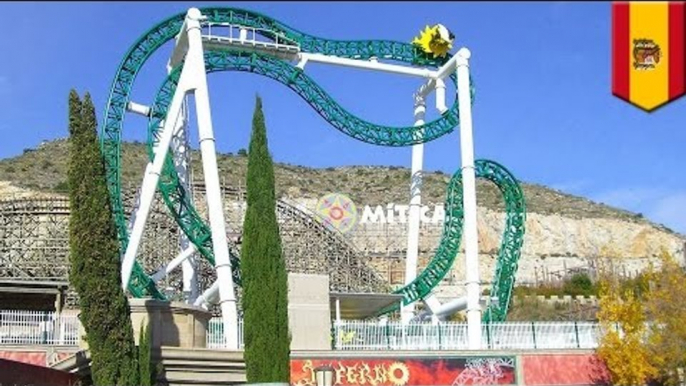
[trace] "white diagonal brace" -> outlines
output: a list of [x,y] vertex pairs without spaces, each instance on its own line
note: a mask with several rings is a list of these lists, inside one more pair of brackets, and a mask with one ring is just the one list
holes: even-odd
[[122,288],[126,291],[129,283],[135,259],[152,204],[163,165],[168,152],[170,143],[179,118],[183,100],[189,88],[189,73],[186,67],[182,71],[179,82],[163,125],[162,131],[153,157],[153,162],[147,164],[141,190],[140,201],[140,205],[136,213],[128,243],[121,266]]
[[155,283],[167,276],[175,269],[184,262],[196,252],[196,247],[192,243],[187,249],[183,251],[175,258],[170,262],[159,269],[151,278]]

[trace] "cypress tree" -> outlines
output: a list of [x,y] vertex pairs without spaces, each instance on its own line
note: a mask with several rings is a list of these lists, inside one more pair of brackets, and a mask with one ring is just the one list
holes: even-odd
[[134,341],[128,301],[121,287],[119,246],[105,179],[105,170],[97,137],[97,125],[94,106],[87,92],[82,103],[73,89],[69,97],[69,129],[70,135],[68,179],[71,211],[69,227],[70,241],[70,261],[71,265],[70,280],[79,295],[80,319],[86,331],[86,338],[92,358],[91,367],[92,380],[96,386],[138,385],[137,353]]
[[149,324],[141,328],[139,335],[138,358],[138,364],[140,380],[139,386],[150,386],[155,384],[156,373],[152,362],[151,331]]
[[273,162],[268,150],[266,130],[261,99],[258,95],[252,125],[252,131],[248,154],[247,181],[247,209],[243,229],[243,239],[241,251],[241,262],[243,289],[244,328],[246,373],[248,382],[252,383],[267,382],[290,382],[290,337],[288,323],[288,293],[287,274],[284,260],[276,215],[275,183]]

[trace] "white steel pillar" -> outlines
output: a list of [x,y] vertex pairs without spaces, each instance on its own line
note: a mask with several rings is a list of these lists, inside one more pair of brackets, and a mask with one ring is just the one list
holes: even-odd
[[481,311],[479,301],[480,286],[479,275],[478,243],[476,194],[474,160],[474,149],[472,131],[472,120],[469,67],[470,50],[463,48],[456,53],[457,90],[459,105],[461,154],[463,189],[465,260],[467,300],[468,348],[472,350],[481,348]]
[[[192,201],[192,194],[190,176],[190,151],[188,131],[188,114],[187,103],[183,102],[178,125],[172,140],[171,146],[175,168],[181,184],[188,193]],[[183,280],[183,290],[186,303],[192,304],[198,296],[198,279],[196,269],[197,263],[195,254],[192,254],[183,260],[182,264]],[[182,232],[180,232],[179,245],[181,252],[188,251],[191,243],[187,236]]]
[[435,94],[436,99],[435,104],[436,104],[436,108],[441,115],[448,110],[446,103],[446,87],[444,81],[439,78],[435,80],[435,90],[436,96]]
[[[410,200],[408,226],[408,232],[405,274],[405,284],[407,285],[413,281],[417,275],[419,240],[421,196],[423,158],[423,143],[412,145],[411,177],[410,186]],[[414,112],[415,126],[419,126],[425,124],[425,115],[426,109],[425,98],[417,92],[414,97]],[[401,310],[401,319],[403,324],[407,324],[414,316],[415,304],[413,303],[408,305],[404,305]],[[424,133],[419,133],[420,137]]]
[[226,235],[224,212],[222,203],[214,137],[202,42],[200,21],[204,18],[198,8],[191,8],[188,12],[186,21],[189,47],[185,66],[192,66],[195,86],[194,90],[199,134],[199,138],[206,189],[206,194],[217,276],[217,280],[219,284],[220,306],[222,313],[225,337],[228,349],[239,349],[237,310],[232,271]]

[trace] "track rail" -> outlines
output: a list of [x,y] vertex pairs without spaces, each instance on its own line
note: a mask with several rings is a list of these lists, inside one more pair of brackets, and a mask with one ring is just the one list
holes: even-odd
[[[238,71],[255,73],[277,80],[297,93],[331,125],[348,136],[373,145],[401,147],[432,141],[453,131],[459,124],[457,97],[451,107],[437,119],[420,126],[395,127],[371,123],[348,112],[300,69],[283,60],[268,54],[231,49],[205,50],[206,71]],[[121,196],[121,140],[125,111],[137,75],[149,57],[165,43],[175,38],[183,23],[186,13],[180,13],[165,20],[151,28],[131,47],[120,64],[112,84],[102,127],[101,145],[106,164],[107,180],[122,250],[127,248],[128,234]],[[418,66],[436,68],[450,59],[450,55],[440,59],[433,59],[412,44],[383,40],[365,40],[345,41],[324,39],[303,33],[273,19],[255,12],[235,8],[213,7],[200,9],[207,18],[206,23],[225,23],[259,29],[263,36],[273,39],[287,39],[298,43],[301,52],[315,53],[362,60],[376,58]],[[158,187],[166,204],[180,227],[205,259],[214,264],[210,229],[194,208],[174,169],[171,156],[167,156]],[[411,284],[399,290],[408,302],[424,298],[440,281],[456,257],[448,252],[456,251],[460,240],[453,237],[461,232],[461,209],[445,223],[450,232],[445,232],[438,253],[427,269]],[[148,129],[148,152],[151,160],[153,156],[152,148],[158,139],[160,123],[164,119],[178,82],[183,63],[171,71],[160,87],[154,102]],[[499,175],[494,180],[503,190],[507,207],[523,207],[523,198],[513,193],[512,184],[518,188],[516,181],[505,169],[487,161],[481,161],[483,177]],[[508,246],[522,245],[523,222],[509,240],[507,230],[503,240],[504,254],[498,261],[496,276],[515,273],[519,250]],[[136,261],[131,278],[130,291],[135,296],[149,296],[164,298]],[[508,298],[513,277],[508,281],[504,278],[499,281],[497,294]],[[457,198],[461,196],[449,189],[447,209],[458,208]],[[233,267],[240,267],[236,250],[230,250]],[[234,269],[234,280],[240,284],[240,269]],[[497,317],[501,314],[488,311],[485,316]],[[522,198],[521,202],[508,203],[508,199]],[[508,221],[524,214],[511,216],[508,210]],[[454,74],[450,79],[456,87]]]

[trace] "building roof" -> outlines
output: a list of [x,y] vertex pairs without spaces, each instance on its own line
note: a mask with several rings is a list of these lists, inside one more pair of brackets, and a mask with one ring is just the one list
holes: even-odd
[[43,293],[54,294],[58,293],[62,290],[65,290],[69,285],[69,283],[65,281],[43,281],[21,280],[0,279],[0,292],[23,293]]
[[395,303],[396,304],[402,301],[403,296],[399,294],[360,293],[350,293],[330,292],[330,303],[332,319],[336,319],[336,301],[339,300],[340,304],[340,318],[345,319],[360,320],[369,318],[374,316],[381,310]]

